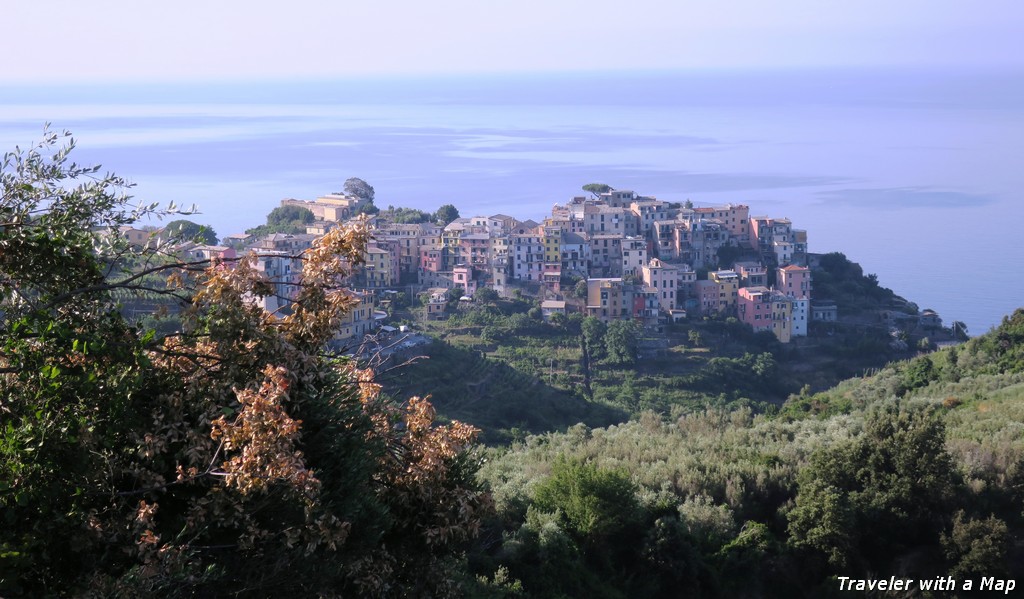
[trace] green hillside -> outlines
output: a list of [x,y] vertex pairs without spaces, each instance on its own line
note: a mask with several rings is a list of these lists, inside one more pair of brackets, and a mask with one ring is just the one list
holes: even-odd
[[506,450],[494,450],[479,474],[494,492],[499,511],[470,560],[485,592],[509,592],[517,582],[528,596],[773,597],[843,596],[837,576],[876,580],[896,576],[917,580],[951,576],[959,582],[955,594],[920,591],[917,596],[973,596],[961,586],[969,579],[977,590],[983,577],[1020,578],[1024,523],[1024,311],[1019,310],[995,330],[962,345],[887,366],[872,376],[848,380],[824,392],[793,395],[777,415],[754,414],[749,408],[704,410],[669,418],[650,412],[621,425],[596,429],[580,425],[563,432],[532,436]]
[[[442,417],[467,422],[483,429],[483,440],[489,444],[504,443],[528,433],[538,434],[567,428],[581,422],[591,427],[618,424],[649,410],[667,416],[713,408],[730,410],[749,405],[756,412],[774,413],[791,397],[827,389],[847,378],[878,369],[917,350],[895,348],[888,327],[872,320],[873,310],[905,303],[839,254],[829,254],[820,271],[825,291],[844,298],[850,311],[863,315],[852,322],[812,328],[811,335],[783,345],[769,332],[756,333],[735,318],[717,316],[645,330],[628,322],[603,323],[576,313],[544,323],[534,302],[525,296],[461,306],[447,320],[415,323],[436,342],[400,353],[400,358],[423,357],[409,365],[386,371],[381,380],[394,397],[431,395]],[[393,317],[412,319],[412,312],[398,311]],[[827,283],[848,274],[841,286]]]

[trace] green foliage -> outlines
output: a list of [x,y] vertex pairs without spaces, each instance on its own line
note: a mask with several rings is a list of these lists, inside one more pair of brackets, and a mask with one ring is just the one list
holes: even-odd
[[380,211],[379,216],[390,222],[402,224],[410,224],[427,223],[433,221],[433,214],[412,208],[400,207],[395,207],[389,205],[386,210]]
[[1001,372],[1024,372],[1024,309],[1018,309],[1011,315],[1004,318],[1000,325],[993,331],[974,340],[968,345],[967,352],[973,358],[982,358],[978,361],[989,362],[985,366],[978,364],[978,370],[988,373]]
[[776,360],[771,353],[765,352],[756,355],[747,353],[738,358],[720,357],[711,358],[698,372],[682,377],[680,383],[689,388],[710,393],[724,393],[729,391],[754,393],[760,391],[782,389],[782,383],[778,378],[778,368]]
[[609,362],[616,364],[632,364],[636,362],[638,337],[641,332],[641,327],[637,322],[630,320],[615,320],[608,325],[604,336],[605,353]]
[[901,367],[902,375],[902,379],[895,392],[899,396],[904,396],[907,392],[927,386],[933,379],[935,375],[934,370],[934,365],[930,357],[924,356],[907,363]]
[[608,581],[588,566],[585,552],[565,529],[558,514],[546,513],[531,507],[527,510],[523,524],[511,534],[505,547],[508,554],[508,570],[521,581],[526,596],[552,598],[590,596],[601,598],[623,597],[616,589],[610,588]]
[[360,178],[353,177],[346,180],[343,187],[343,193],[346,195],[357,197],[372,203],[375,196],[374,188]]
[[573,287],[573,294],[576,298],[583,299],[587,299],[588,295],[588,285],[586,279],[582,279],[577,281]]
[[453,204],[445,204],[440,206],[434,214],[434,220],[444,225],[448,224],[461,217],[458,210]]
[[478,302],[487,303],[491,303],[496,302],[499,298],[497,291],[489,287],[483,287],[485,288],[478,289],[474,295],[474,299]]
[[808,415],[829,415],[865,408],[873,403],[895,396],[919,397],[932,395],[942,401],[948,396],[941,386],[965,380],[965,384],[955,387],[958,396],[968,396],[975,392],[971,387],[977,387],[977,391],[986,392],[990,390],[981,388],[981,382],[999,376],[1024,372],[1024,324],[1024,311],[1018,310],[990,333],[972,339],[960,346],[947,348],[906,361],[891,364],[870,377],[846,381],[824,392],[791,397],[783,408],[783,413],[792,417],[802,417]]
[[534,489],[534,504],[543,511],[560,513],[571,532],[583,539],[603,541],[621,532],[631,524],[638,508],[634,494],[634,485],[625,471],[601,469],[591,464],[561,460],[553,464],[551,476]]
[[811,548],[824,553],[834,567],[861,573],[884,568],[901,554],[918,545],[937,542],[936,524],[948,513],[961,489],[951,457],[945,450],[945,429],[941,421],[925,410],[901,407],[891,403],[873,412],[866,424],[864,435],[854,441],[816,452],[808,468],[802,472],[795,508],[789,516],[793,546]]
[[508,568],[500,565],[492,577],[482,575],[477,577],[474,584],[469,588],[466,596],[470,599],[484,599],[520,597],[524,595],[522,582],[516,579],[512,579]]
[[[424,355],[425,359],[387,373],[382,379],[388,393],[399,396],[432,394],[432,399],[442,417],[467,422],[483,429],[482,439],[488,443],[507,442],[516,436],[513,429],[534,433],[563,429],[580,422],[585,422],[593,426],[602,426],[623,421],[627,417],[621,410],[586,402],[576,393],[577,385],[569,385],[559,378],[557,364],[565,360],[563,351],[548,353],[532,343],[524,343],[492,357],[485,357],[478,351],[456,346],[440,341],[416,348],[416,353]],[[526,321],[522,326],[552,328],[519,315],[497,318],[493,324],[478,325],[487,339],[518,338],[518,329],[510,328],[509,321]],[[548,373],[552,358],[556,365],[556,380],[551,382]]]
[[710,551],[716,551],[735,536],[736,528],[731,509],[724,505],[718,504],[709,496],[702,494],[686,499],[678,508],[680,519],[693,539],[702,547]]
[[743,257],[748,252],[745,248],[733,245],[722,245],[717,251],[717,263],[722,268],[732,268],[732,265]]
[[266,221],[267,225],[274,226],[279,226],[295,224],[307,225],[315,221],[315,215],[309,209],[299,206],[288,205],[275,208],[268,214]]
[[[366,232],[337,230],[320,239],[306,257],[293,313],[273,318],[250,301],[267,290],[251,261],[182,277],[184,264],[138,261],[125,240],[94,231],[96,226],[117,227],[155,210],[155,206],[127,209],[122,180],[67,163],[69,148],[50,135],[41,146],[4,157],[0,211],[0,395],[0,594],[7,596],[207,596],[445,594],[454,584],[452,565],[464,542],[472,537],[490,502],[473,478],[477,463],[469,452],[475,430],[464,425],[433,426],[433,407],[416,397],[401,407],[382,400],[368,373],[324,355],[321,350],[350,306],[343,295],[328,292],[347,265],[361,257]],[[136,291],[173,292],[189,307],[181,313],[181,332],[163,338],[124,321],[116,298]],[[158,289],[138,289],[153,273],[173,274],[177,282]]]
[[650,577],[648,584],[658,580],[661,585],[650,585],[662,591],[656,596],[671,597],[673,592],[681,594],[684,590],[687,596],[702,596],[700,581],[702,573],[707,567],[700,552],[696,547],[684,524],[674,517],[661,517],[656,520],[651,528],[647,530],[641,550],[642,562]]
[[218,240],[216,233],[213,229],[205,225],[201,225],[189,220],[183,219],[178,219],[168,223],[164,229],[165,233],[171,237],[177,239],[210,245],[215,245]]
[[613,191],[614,188],[609,185],[601,183],[590,183],[582,186],[582,190],[591,193],[595,198],[600,196],[601,194]]
[[309,209],[299,206],[288,205],[275,208],[268,214],[265,224],[247,230],[246,233],[250,235],[263,236],[275,233],[290,234],[301,234],[306,232],[307,225],[315,221],[315,216]]
[[374,188],[365,181],[359,178],[353,177],[345,181],[342,191],[334,193],[360,198],[365,201],[356,211],[356,215],[372,215],[377,214],[381,211],[374,204],[375,193]]
[[718,561],[718,568],[722,573],[722,594],[728,596],[738,596],[743,594],[760,592],[764,595],[768,595],[759,587],[770,586],[776,595],[796,594],[784,588],[783,580],[771,573],[772,558],[780,553],[777,542],[766,524],[748,520],[737,535],[720,549],[715,556]]
[[412,301],[408,293],[404,292],[399,292],[391,295],[392,307],[396,309],[405,309],[411,307]]
[[[770,565],[781,551],[763,523],[774,523],[777,511],[794,495],[799,464],[826,439],[847,438],[850,421],[828,425],[815,421],[785,423],[752,416],[748,409],[733,413],[709,410],[665,421],[650,412],[631,422],[605,429],[589,429],[581,425],[562,433],[531,437],[510,451],[495,452],[481,470],[481,477],[492,486],[499,510],[513,531],[534,512],[551,510],[557,505],[591,505],[581,499],[575,504],[563,498],[588,496],[579,480],[600,479],[597,472],[621,472],[612,488],[620,490],[617,500],[594,505],[625,505],[620,510],[632,523],[605,540],[579,536],[560,507],[549,514],[570,551],[537,555],[510,540],[493,554],[498,561],[487,566],[492,573],[497,564],[505,564],[531,595],[554,596],[551,587],[569,593],[563,581],[544,573],[560,571],[578,581],[596,577],[621,596],[736,596],[725,589],[746,589],[758,583],[748,570],[730,567],[756,561],[772,582],[765,587],[788,589],[784,575]],[[562,501],[547,500],[541,507],[534,500],[540,488],[547,492],[557,479]],[[631,502],[622,491],[627,482],[634,488]]]
[[1006,561],[1009,542],[1008,528],[1005,522],[992,515],[983,520],[965,517],[965,512],[961,511],[956,514],[951,530],[948,534],[944,533],[941,540],[945,555],[951,566],[950,575],[958,579],[977,579],[983,576],[993,576],[1004,577],[1007,573]]
[[[503,564],[532,596],[596,594],[587,581],[598,579],[616,596],[826,596],[835,589],[834,575],[880,576],[1020,576],[1021,569],[1012,549],[1024,530],[1024,443],[1018,422],[1024,421],[1024,373],[1012,356],[1021,349],[1016,332],[1022,313],[1016,313],[998,329],[965,344],[889,366],[817,394],[805,384],[778,416],[756,415],[733,398],[763,393],[766,386],[787,387],[785,353],[749,352],[739,356],[715,355],[684,375],[646,374],[646,367],[592,373],[593,401],[630,407],[634,420],[601,430],[580,425],[563,432],[527,437],[510,449],[494,452],[479,474],[492,487],[501,518],[488,532],[493,539],[505,534],[499,546],[475,552],[490,573]],[[588,545],[553,502],[537,505],[537,489],[545,489],[560,462],[629,473],[636,501],[635,541]],[[699,325],[711,346],[740,333],[724,321]],[[646,405],[659,405],[662,414],[635,412]],[[716,403],[729,409],[693,409]],[[539,543],[542,526],[550,545]],[[599,327],[589,323],[593,340]],[[656,403],[669,396],[675,403]]]
[[465,289],[460,286],[455,286],[448,291],[447,296],[447,310],[451,312],[459,307],[461,299],[465,293]]
[[848,260],[843,253],[833,252],[820,256],[819,267],[812,271],[815,298],[834,300],[840,312],[850,313],[869,308],[891,307],[897,297],[890,289],[879,287],[877,276],[873,275],[865,276],[860,266]]
[[588,316],[584,318],[581,324],[582,335],[591,359],[596,360],[602,358],[606,355],[606,348],[604,338],[607,331],[607,326],[597,318]]
[[380,211],[378,207],[371,201],[368,202],[360,206],[356,211],[356,215],[377,215]]
[[[682,339],[671,339],[677,345],[668,350],[655,349],[641,360],[637,359],[638,344],[643,342],[655,347],[656,340],[640,341],[638,329],[631,322],[614,325],[628,331],[617,339],[612,335],[612,350],[617,358],[608,358],[607,327],[598,320],[574,312],[564,319],[553,318],[548,327],[531,318],[513,318],[506,316],[516,305],[529,314],[529,303],[512,300],[502,300],[492,305],[474,301],[474,306],[465,306],[445,322],[430,325],[451,343],[487,351],[491,357],[502,360],[525,375],[540,376],[548,383],[596,403],[634,414],[644,410],[668,411],[678,406],[699,409],[710,405],[720,407],[777,403],[796,388],[790,377],[792,365],[801,363],[796,355],[792,359],[771,335],[755,335],[741,323],[718,322],[721,332],[701,323],[701,330],[707,335],[712,351],[690,350]],[[750,353],[751,347],[771,350]],[[779,351],[779,359],[769,351]],[[797,376],[808,376],[806,369]]]

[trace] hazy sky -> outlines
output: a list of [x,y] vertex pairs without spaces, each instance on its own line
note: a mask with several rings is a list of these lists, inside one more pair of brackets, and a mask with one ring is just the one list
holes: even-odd
[[0,82],[147,81],[222,79],[315,78],[372,74],[417,74],[565,70],[876,65],[1024,65],[1024,44],[1021,40],[1024,4],[1016,0],[374,0],[220,0],[156,2],[137,0],[14,0],[5,4]]

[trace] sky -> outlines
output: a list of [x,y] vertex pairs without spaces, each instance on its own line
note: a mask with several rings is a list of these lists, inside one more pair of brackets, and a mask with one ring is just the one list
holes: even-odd
[[217,0],[158,2],[131,0],[49,0],[45,2],[12,1],[6,6],[0,80],[9,84],[324,79],[339,77],[642,69],[700,69],[856,66],[1023,66],[1020,36],[1024,5],[1017,0],[536,0]]

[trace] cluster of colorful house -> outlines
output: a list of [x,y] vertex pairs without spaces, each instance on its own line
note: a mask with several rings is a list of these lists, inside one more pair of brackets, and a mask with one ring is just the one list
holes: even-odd
[[[360,301],[341,335],[356,336],[373,331],[382,314],[374,308],[398,290],[424,293],[426,318],[444,319],[453,289],[468,302],[480,288],[492,288],[500,295],[509,295],[519,288],[538,298],[544,315],[576,310],[604,321],[633,318],[647,325],[709,315],[731,315],[759,330],[772,332],[782,343],[806,334],[809,319],[832,320],[836,317],[834,304],[811,307],[811,272],[808,267],[807,234],[786,219],[750,215],[748,206],[739,204],[705,207],[670,203],[621,189],[586,197],[574,197],[564,204],[556,204],[542,221],[520,220],[503,214],[459,218],[447,224],[427,223],[409,224],[389,222],[380,216],[367,218],[374,237],[365,251],[365,261],[349,282]],[[286,199],[281,203],[310,209],[316,218],[304,234],[273,234],[257,238],[247,235],[227,235],[218,246],[193,245],[184,249],[194,259],[229,260],[248,250],[258,255],[257,266],[279,287],[276,294],[257,300],[270,312],[286,309],[298,281],[300,255],[319,235],[356,217],[366,200],[335,193],[309,201]]]

